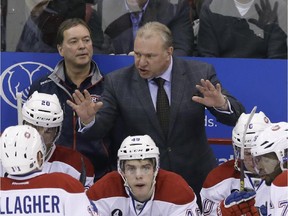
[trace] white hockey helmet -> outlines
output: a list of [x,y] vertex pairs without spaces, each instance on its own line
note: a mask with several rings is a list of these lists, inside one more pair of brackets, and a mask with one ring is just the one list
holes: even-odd
[[[244,148],[250,148],[252,147],[255,136],[258,132],[262,131],[271,124],[270,120],[269,119],[264,113],[260,111],[259,113],[255,113],[250,122],[246,132],[244,143]],[[232,131],[232,137],[233,145],[242,148],[243,134],[250,114],[248,114],[242,113]]]
[[275,153],[280,163],[280,166],[282,170],[284,170],[288,169],[288,123],[286,122],[278,122],[280,123],[275,123],[270,126],[260,133],[255,142],[256,145],[252,147],[251,152],[251,153],[254,157],[261,156],[270,153]]
[[24,120],[31,124],[36,126],[47,127],[57,127],[62,125],[63,119],[63,111],[60,104],[58,97],[54,93],[53,95],[44,93],[38,93],[36,90],[31,96],[24,104],[22,110],[23,120]]
[[9,174],[14,175],[25,174],[30,172],[36,169],[42,169],[44,161],[45,149],[45,145],[40,135],[36,129],[30,126],[26,125],[19,125],[15,126],[12,126],[5,129],[1,137],[1,156],[2,164],[4,168]]
[[146,135],[140,135],[136,136],[129,136],[123,140],[123,141],[118,151],[118,171],[121,175],[121,169],[120,165],[121,161],[128,160],[146,159],[151,158],[155,158],[156,162],[156,169],[155,173],[157,174],[159,169],[159,154],[160,156],[159,150],[155,143],[151,138],[150,136]]
[[[255,136],[261,131],[262,131],[271,124],[270,120],[269,119],[264,113],[260,111],[259,113],[255,113],[252,118],[251,121],[248,126],[245,137],[244,144],[244,149],[250,149],[254,144]],[[242,113],[232,131],[232,140],[234,152],[235,160],[235,167],[237,170],[241,170],[238,166],[238,161],[240,160],[243,137],[245,128],[247,124],[250,114],[248,114]]]

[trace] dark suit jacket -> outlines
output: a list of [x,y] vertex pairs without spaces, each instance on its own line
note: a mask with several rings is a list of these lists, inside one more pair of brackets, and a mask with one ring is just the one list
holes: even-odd
[[[280,0],[269,0],[272,10],[276,1],[280,4],[277,11],[278,23],[264,24],[257,24],[260,26],[257,26],[248,19],[254,19],[258,21],[259,17],[258,13],[255,9],[255,4],[261,5],[260,0],[256,0],[246,14],[242,17],[235,5],[234,1],[228,0],[208,0],[201,6],[200,20],[200,24],[198,36],[198,51],[200,56],[211,57],[250,58],[287,58],[287,5],[283,6],[284,2]],[[273,18],[272,14],[266,14],[266,22]]]
[[[192,101],[192,96],[199,93],[195,87],[199,83],[201,78],[208,79],[214,84],[219,82],[212,65],[202,62],[174,57],[172,72],[171,97],[170,120],[170,127],[167,140],[165,138],[159,123],[146,80],[142,79],[134,65],[110,73],[106,75],[104,83],[103,101],[104,105],[102,109],[96,114],[95,124],[86,133],[89,137],[103,136],[112,128],[118,117],[122,117],[123,125],[121,128],[124,132],[124,137],[128,135],[142,135],[147,134],[151,136],[160,150],[160,167],[177,173],[183,176],[196,193],[199,193],[203,182],[209,171],[216,166],[216,160],[207,140],[205,129],[205,107],[198,103]],[[232,96],[227,91],[223,90],[223,93],[228,97],[234,112],[233,114],[225,114],[218,112],[212,108],[208,108],[211,113],[215,116],[219,122],[229,125],[234,126],[241,113],[244,112],[244,107]]]
[[[139,27],[150,21],[157,21],[168,26],[172,32],[174,40],[175,55],[186,56],[191,55],[193,50],[193,31],[189,16],[189,6],[186,0],[180,0],[178,4],[173,4],[165,0],[150,0],[140,22]],[[117,54],[127,54],[133,50],[134,40],[132,30],[132,24],[130,19],[130,15],[126,9],[124,0],[105,0],[102,2],[98,3],[98,12],[101,13],[97,16],[102,18],[102,29],[104,33],[105,41],[103,45],[107,51]]]

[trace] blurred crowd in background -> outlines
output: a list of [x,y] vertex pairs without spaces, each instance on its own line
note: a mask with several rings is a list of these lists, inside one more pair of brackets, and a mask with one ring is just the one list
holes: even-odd
[[64,20],[77,17],[85,20],[91,29],[94,49],[94,54],[133,54],[133,43],[136,30],[148,21],[158,21],[168,26],[172,32],[174,40],[175,55],[180,56],[220,57],[237,58],[268,58],[287,59],[287,0],[281,0],[203,0],[25,0],[21,1],[15,0],[1,0],[1,51],[15,52],[57,52],[56,41],[56,33],[59,26]]

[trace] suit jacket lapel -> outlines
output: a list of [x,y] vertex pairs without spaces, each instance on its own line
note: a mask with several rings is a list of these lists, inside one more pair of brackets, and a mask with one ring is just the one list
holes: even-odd
[[180,105],[181,107],[181,103],[183,96],[183,92],[185,91],[186,81],[186,73],[181,66],[179,62],[179,60],[178,62],[175,56],[173,59],[172,77],[171,90],[171,100],[170,115],[170,119],[168,137],[168,139],[171,132],[172,134],[174,124],[178,113]]
[[[170,133],[172,133],[174,125],[181,103],[183,97],[183,93],[185,89],[186,81],[185,74],[187,73],[182,68],[178,60],[174,56],[173,61],[172,75],[171,92],[171,100],[170,117],[169,130],[167,139],[169,139]],[[153,103],[151,97],[148,85],[146,81],[139,76],[138,71],[134,68],[135,71],[133,77],[134,82],[133,83],[133,89],[135,89],[137,96],[143,107],[147,115],[150,120],[151,124],[158,132],[161,136],[163,140],[166,140],[163,132],[159,123]]]
[[150,120],[151,124],[155,129],[159,131],[159,135],[161,133],[164,139],[164,135],[161,128],[160,124],[159,124],[155,109],[152,101],[148,85],[147,81],[140,77],[136,68],[134,68],[133,81],[133,89],[134,89],[141,104],[146,113],[149,120]]

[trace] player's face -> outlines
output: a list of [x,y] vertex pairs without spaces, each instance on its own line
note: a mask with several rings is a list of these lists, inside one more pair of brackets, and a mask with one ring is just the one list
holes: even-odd
[[163,40],[158,34],[149,38],[140,37],[136,37],[134,45],[134,59],[135,65],[141,77],[145,79],[152,78],[159,76],[164,73],[169,66],[173,49],[174,47],[164,48],[163,44]]
[[46,143],[46,145],[48,149],[53,143],[57,134],[57,127],[50,128],[42,127],[38,127],[35,129],[37,129],[40,135],[42,135],[45,145]]
[[58,128],[56,127],[52,127],[50,128],[46,127],[36,126],[27,122],[24,122],[25,125],[28,125],[35,128],[43,138],[45,144],[48,152],[49,148],[50,149],[58,133]]
[[92,58],[93,54],[93,49],[92,42],[89,31],[85,26],[81,25],[77,25],[68,29],[63,32],[63,43],[60,45],[58,45],[58,50],[60,55],[64,57],[65,61],[66,67],[70,68],[73,67],[79,68],[87,66],[90,66],[90,62]]
[[154,171],[152,162],[149,160],[129,160],[125,162],[124,168],[124,172],[123,174],[127,181],[135,197],[138,201],[144,201],[148,200],[151,196],[151,191],[154,175]]
[[250,149],[246,149],[248,148],[244,149],[244,164],[246,168],[249,172],[256,173],[255,168],[255,164],[253,159],[253,155],[252,157]]
[[258,156],[257,155],[254,159],[256,166],[257,169],[259,173],[259,176],[263,179],[270,178],[269,175],[275,171],[275,169],[279,163],[279,162],[276,155],[273,153],[269,153],[264,155]]

